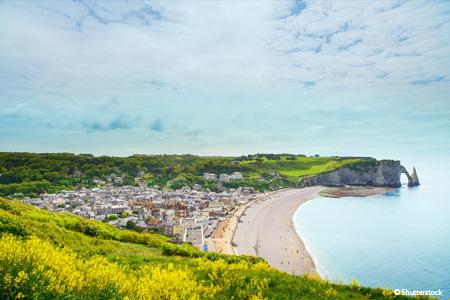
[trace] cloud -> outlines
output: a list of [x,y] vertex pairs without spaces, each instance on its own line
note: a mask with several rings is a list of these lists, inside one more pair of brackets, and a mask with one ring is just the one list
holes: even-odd
[[111,120],[106,122],[94,121],[84,120],[82,123],[82,127],[88,131],[88,132],[103,131],[111,131],[123,129],[129,129],[133,127],[134,125],[130,120],[125,117],[126,116],[121,115]]
[[186,135],[190,137],[189,140],[192,141],[197,141],[199,137],[200,137],[204,130],[196,128],[198,129],[187,130]]
[[302,11],[306,9],[306,5],[305,1],[301,0],[295,0],[293,5],[291,9],[291,15],[294,16],[298,16]]
[[[30,134],[58,139],[58,132],[75,134],[88,148],[95,144],[92,137],[106,136],[98,148],[112,145],[106,142],[113,134],[117,142],[138,150],[143,141],[132,137],[152,135],[152,144],[146,146],[148,151],[164,150],[169,146],[182,151],[210,149],[220,151],[226,148],[249,151],[251,147],[283,148],[310,145],[326,140],[337,143],[342,136],[338,134],[325,138],[313,132],[327,135],[327,129],[350,135],[352,124],[344,122],[347,110],[389,111],[395,121],[403,119],[404,107],[424,111],[424,119],[436,112],[450,110],[448,77],[450,68],[450,2],[390,1],[182,1],[178,2],[142,1],[93,2],[89,1],[2,1],[0,8],[0,144],[26,145]],[[445,140],[449,128],[430,121],[436,135]],[[374,118],[350,114],[360,128],[366,119],[375,127]],[[421,125],[406,119],[405,124],[419,132]],[[326,124],[320,114],[310,114],[327,107]],[[8,132],[14,131],[16,140],[5,141]],[[304,115],[316,118],[299,118]]]
[[86,1],[80,0],[76,0],[71,3],[52,3],[52,5],[46,5],[45,3],[37,4],[36,7],[48,13],[61,17],[73,25],[73,28],[81,32],[85,29],[86,24],[92,21],[97,22],[102,25],[121,24],[136,26],[150,26],[156,22],[166,20],[161,11],[157,10],[150,4],[143,2],[129,2],[125,6],[123,2],[117,1],[105,5],[99,2]]
[[353,47],[364,42],[363,41],[362,39],[357,39],[353,41],[352,41],[349,43],[338,47],[337,50],[340,51],[347,51],[351,49]]
[[150,130],[157,132],[161,132],[164,131],[164,126],[162,120],[159,118],[155,120],[149,125]]
[[[186,93],[197,92],[226,91],[230,89],[251,91],[262,87],[278,87],[281,78],[288,78],[295,82],[305,77],[312,78],[326,88],[337,86],[351,89],[357,86],[377,84],[380,90],[396,89],[401,81],[405,86],[430,63],[443,71],[450,63],[444,51],[450,42],[444,38],[449,33],[448,16],[442,13],[450,4],[413,3],[398,3],[290,1],[270,2],[253,1],[225,3],[184,2],[177,5],[161,2],[91,2],[87,1],[40,3],[20,1],[3,3],[0,9],[1,25],[0,34],[4,42],[0,48],[1,64],[3,71],[24,76],[20,78],[4,78],[8,84],[28,88],[33,96],[37,93],[82,94],[105,94],[105,89],[142,93],[162,90],[166,87]],[[386,58],[402,57],[415,55],[406,68],[400,60],[386,64]],[[351,64],[356,61],[373,65],[354,73]],[[390,73],[395,80],[383,80],[377,76],[381,72]],[[306,67],[300,71],[292,67],[300,62]],[[30,55],[17,49],[34,49]],[[348,79],[333,75],[347,72]],[[282,19],[276,17],[285,15],[290,17]],[[16,90],[9,93],[22,94]],[[434,34],[427,34],[432,29]]]
[[310,88],[316,85],[316,82],[312,81],[305,81],[304,80],[303,85],[305,88]]
[[447,76],[439,75],[441,76],[436,76],[424,79],[421,79],[410,81],[409,84],[414,85],[426,85],[432,83],[436,83],[441,81],[445,79],[446,77]]
[[294,0],[289,9],[289,13],[286,15],[284,15],[278,19],[284,19],[297,16],[301,14],[301,12],[305,10],[307,6],[306,2],[302,0]]
[[148,82],[150,84],[154,86],[159,90],[165,87],[167,84],[163,82],[155,80],[152,80]]

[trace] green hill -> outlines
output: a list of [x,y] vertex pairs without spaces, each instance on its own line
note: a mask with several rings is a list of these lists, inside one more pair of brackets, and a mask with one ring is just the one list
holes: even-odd
[[9,196],[17,194],[34,197],[44,192],[54,193],[63,190],[70,190],[80,186],[93,187],[96,179],[105,180],[113,173],[123,177],[123,185],[134,185],[136,177],[140,176],[142,180],[150,186],[166,187],[169,181],[171,188],[179,188],[186,185],[191,186],[197,183],[201,184],[203,188],[216,189],[216,183],[202,179],[203,173],[228,174],[235,172],[241,172],[244,176],[243,180],[223,183],[224,187],[250,186],[260,191],[265,191],[270,189],[297,185],[299,178],[333,170],[348,164],[356,163],[370,158],[320,157],[307,157],[303,155],[285,154],[259,154],[231,157],[180,155],[136,155],[128,157],[114,157],[102,156],[98,157],[88,154],[54,153],[53,154],[17,153],[0,152],[0,196]]
[[199,251],[188,245],[179,246],[169,243],[166,238],[160,235],[119,230],[107,224],[78,217],[74,215],[64,213],[58,214],[35,208],[17,201],[0,198],[0,299],[7,299],[269,299],[394,299],[393,291],[361,287],[355,283],[349,285],[335,284],[311,275],[299,277],[286,274],[271,268],[260,258],[245,256],[229,256]]

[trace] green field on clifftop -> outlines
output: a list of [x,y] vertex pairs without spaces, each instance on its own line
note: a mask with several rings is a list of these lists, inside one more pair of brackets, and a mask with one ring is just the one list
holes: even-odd
[[253,160],[244,161],[240,163],[262,173],[271,171],[272,170],[278,172],[281,176],[285,176],[289,178],[297,178],[303,176],[313,175],[334,170],[349,164],[361,161],[361,159],[355,158],[324,157],[308,157],[298,156],[294,159],[286,155],[282,155],[278,160],[265,158],[261,161]]

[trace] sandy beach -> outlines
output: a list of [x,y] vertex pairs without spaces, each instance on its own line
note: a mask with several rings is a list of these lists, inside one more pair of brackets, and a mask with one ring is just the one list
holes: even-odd
[[262,257],[273,267],[291,274],[299,275],[307,273],[313,273],[316,271],[314,263],[312,259],[295,230],[292,221],[293,215],[299,206],[307,201],[315,198],[319,196],[319,192],[325,188],[320,186],[297,189],[290,189],[276,192],[272,194],[265,200],[253,202],[246,210],[244,214],[239,218],[239,222],[233,238],[235,252],[240,255],[254,255]]
[[330,187],[326,188],[320,192],[321,196],[333,198],[350,197],[365,197],[373,195],[382,194],[388,192],[392,190],[392,188],[382,187],[377,187],[355,186],[348,186],[344,187]]

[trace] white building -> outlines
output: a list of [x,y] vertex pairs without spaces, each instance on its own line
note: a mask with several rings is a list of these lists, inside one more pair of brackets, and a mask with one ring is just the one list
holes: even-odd
[[95,208],[96,215],[97,214],[119,214],[127,210],[128,210],[129,207],[124,205],[111,205],[107,204],[109,205],[100,205],[100,206]]
[[210,181],[216,181],[217,179],[217,175],[212,173],[204,173],[203,176],[204,179]]
[[122,176],[118,176],[114,178],[114,183],[117,184],[123,184],[123,178]]
[[184,233],[183,242],[188,242],[192,244],[194,246],[200,247],[204,245],[204,240],[203,227],[200,225],[194,225],[196,226],[188,227],[186,228]]
[[219,181],[223,182],[227,182],[231,180],[230,179],[229,175],[225,174],[220,174],[219,179]]
[[231,180],[243,180],[244,178],[242,173],[238,172],[235,172],[233,173],[229,176],[230,181]]

